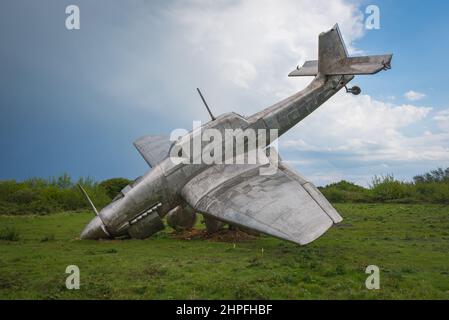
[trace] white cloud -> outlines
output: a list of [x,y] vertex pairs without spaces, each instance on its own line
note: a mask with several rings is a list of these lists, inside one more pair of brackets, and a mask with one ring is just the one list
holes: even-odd
[[[301,170],[305,170],[311,177],[315,177],[317,183],[325,184],[340,180],[343,172],[347,179],[366,185],[374,174],[393,173],[405,179],[409,179],[415,174],[440,166],[447,166],[449,162],[449,110],[438,112],[432,117],[432,108],[412,105],[399,105],[377,100],[365,95],[356,97],[339,93],[285,136],[280,142],[280,155],[287,153],[290,159],[315,160],[315,165],[301,166]],[[443,130],[434,134],[426,129],[429,125],[434,129],[437,125]]]
[[354,4],[344,1],[304,0],[306,1],[288,0],[282,1],[250,0],[248,1],[226,1],[210,2],[196,1],[178,3],[170,11],[170,15],[182,31],[182,37],[190,49],[194,48],[195,54],[199,56],[214,69],[218,69],[217,76],[224,76],[226,80],[242,88],[263,84],[263,88],[271,93],[284,90],[293,84],[286,80],[285,74],[304,61],[316,58],[319,33],[331,28],[335,22],[339,22],[350,49],[354,50],[350,45],[353,40],[361,37],[363,30],[362,16]]
[[449,132],[449,109],[447,109],[436,113],[436,114],[433,118],[434,121],[436,121],[438,126],[442,131]]
[[257,71],[254,66],[254,65],[245,60],[237,59],[224,59],[222,67],[222,74],[229,79],[231,79],[237,85],[243,88],[248,88],[250,83],[255,79],[257,75]]
[[[156,14],[149,10],[150,4],[142,3],[134,9],[140,13],[126,27],[115,30],[114,43],[124,44],[114,49],[115,60],[120,62],[104,72],[105,81],[91,80],[103,87],[105,93],[123,102],[124,109],[132,106],[181,118],[188,116],[198,118],[204,114],[198,103],[194,87],[202,88],[216,114],[233,111],[249,115],[291,94],[307,84],[311,79],[293,79],[286,77],[298,64],[317,58],[318,35],[339,23],[349,51],[354,52],[359,51],[351,44],[357,39],[361,38],[364,32],[363,15],[357,8],[357,1],[341,0],[332,1],[324,0],[295,0],[273,1],[266,0],[206,1],[193,0],[167,3]],[[164,100],[163,105],[157,100]]]
[[417,101],[422,99],[426,97],[426,94],[418,92],[411,90],[407,92],[404,95],[405,98],[410,101]]
[[283,147],[304,151],[345,153],[345,157],[360,161],[379,161],[383,160],[396,161],[441,160],[449,161],[449,143],[440,143],[444,141],[443,135],[434,135],[428,132],[409,137],[401,131],[411,126],[415,126],[425,119],[432,109],[428,107],[419,107],[411,105],[396,105],[376,100],[366,95],[356,97],[344,94],[338,94],[332,101],[328,102],[296,128],[286,141],[282,142]]

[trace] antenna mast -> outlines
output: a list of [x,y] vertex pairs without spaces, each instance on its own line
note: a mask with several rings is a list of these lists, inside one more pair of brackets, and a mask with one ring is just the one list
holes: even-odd
[[216,118],[213,115],[209,108],[209,107],[204,98],[199,88],[197,88],[197,90],[206,108],[209,113],[212,120],[213,122]]

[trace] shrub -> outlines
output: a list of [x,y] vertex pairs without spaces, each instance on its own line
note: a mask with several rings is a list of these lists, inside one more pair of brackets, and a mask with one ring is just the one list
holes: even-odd
[[328,185],[327,188],[336,188],[343,191],[356,192],[364,192],[366,189],[363,187],[347,181],[343,180],[342,181]]
[[328,200],[332,202],[339,203],[346,202],[347,199],[346,199],[344,191],[338,189],[334,187],[335,188],[330,188],[326,187],[321,190],[323,194]]
[[379,176],[374,176],[368,189],[362,187],[346,181],[335,183],[320,189],[330,202],[383,202],[406,203],[449,203],[449,168],[444,170],[440,169],[434,170],[426,174],[414,177],[413,182],[406,182],[396,180],[393,175]]
[[449,183],[449,167],[444,170],[441,168],[437,168],[439,169],[434,170],[422,175],[418,175],[413,178],[414,182],[417,183],[431,183],[435,182],[442,183]]
[[14,180],[3,180],[5,181],[0,181],[0,200],[7,201],[11,198],[12,193],[13,194],[21,188],[21,185]]
[[113,178],[106,180],[102,181],[99,185],[101,187],[105,190],[107,195],[112,199],[125,187],[133,181],[123,178]]
[[38,195],[36,191],[35,191],[30,188],[26,187],[18,190],[11,194],[11,195],[8,200],[11,202],[28,204],[37,199]]
[[394,179],[393,175],[388,175],[386,176],[375,176],[372,180],[371,188],[371,193],[374,201],[383,201],[398,200],[406,198],[414,198],[414,188],[413,184],[398,181]]
[[422,202],[441,203],[449,203],[449,183],[438,183],[434,182],[432,183],[416,183],[415,186],[418,199]]
[[345,181],[341,181],[337,183],[332,184],[320,189],[324,195],[329,201],[338,203],[349,202],[370,202],[370,197],[369,190],[350,182]]
[[[47,179],[34,178],[19,182],[12,180],[4,181],[0,181],[0,214],[10,214],[14,215],[27,214],[46,214],[66,210],[77,210],[90,208],[88,203],[76,185],[71,179],[69,175],[65,174],[60,177],[55,177]],[[101,187],[90,178],[80,179],[77,181],[83,184],[92,200],[99,209],[104,206],[112,200],[107,194],[105,189]]]

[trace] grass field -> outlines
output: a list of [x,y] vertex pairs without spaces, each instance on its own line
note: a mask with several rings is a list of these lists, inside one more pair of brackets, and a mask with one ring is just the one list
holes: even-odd
[[[76,239],[83,227],[92,217],[92,213],[65,213],[42,216],[0,216],[0,230],[17,230],[19,239],[15,241],[0,240],[0,299],[7,299],[262,299],[449,299],[449,206],[440,205],[358,204],[341,204],[335,206],[346,220],[310,245],[303,247],[266,236],[236,243],[201,240],[179,240],[174,238],[171,229],[145,240],[103,241],[80,241]],[[68,290],[65,286],[65,270],[68,265],[76,265],[80,268],[81,290]],[[366,290],[365,285],[365,267],[376,264],[380,269],[380,290]]]

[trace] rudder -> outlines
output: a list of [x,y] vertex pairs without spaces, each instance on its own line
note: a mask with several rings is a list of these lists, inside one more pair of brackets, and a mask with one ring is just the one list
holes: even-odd
[[338,24],[336,24],[330,31],[324,32],[319,35],[319,48],[318,71],[323,74],[328,74],[328,70],[330,70],[333,66],[342,62],[348,57],[348,53],[341,34]]

